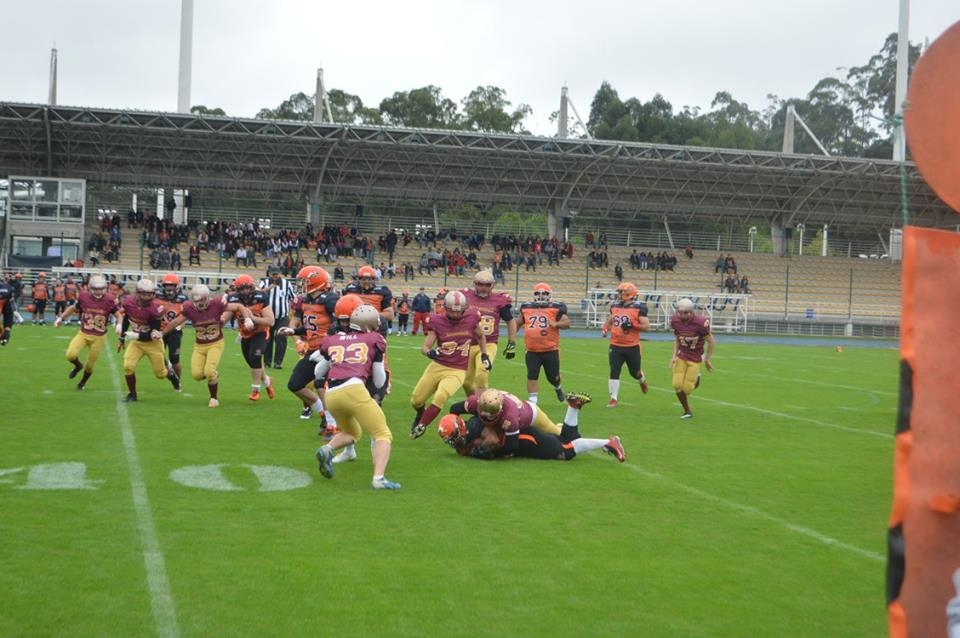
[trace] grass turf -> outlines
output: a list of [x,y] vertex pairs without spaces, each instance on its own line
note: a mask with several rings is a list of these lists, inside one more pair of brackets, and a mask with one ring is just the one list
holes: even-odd
[[[138,368],[140,402],[124,406],[120,354],[105,350],[85,391],[77,392],[62,354],[75,328],[19,326],[0,356],[0,377],[7,390],[0,434],[0,635],[219,635],[552,636],[869,636],[885,632],[883,588],[886,520],[889,510],[898,356],[896,350],[848,347],[841,353],[822,341],[806,347],[725,343],[719,335],[716,368],[690,400],[696,417],[682,422],[667,370],[669,342],[644,342],[644,367],[652,388],[648,396],[624,372],[618,409],[606,409],[607,366],[604,340],[565,339],[562,346],[563,388],[591,392],[596,400],[580,414],[583,436],[621,435],[628,455],[625,465],[598,451],[566,463],[525,460],[483,462],[458,457],[430,431],[420,440],[409,440],[409,394],[425,364],[416,336],[389,338],[393,391],[384,404],[395,441],[387,477],[404,484],[397,494],[371,491],[368,441],[358,444],[359,461],[338,466],[333,481],[316,472],[317,420],[299,420],[300,402],[284,389],[295,354],[289,349],[275,401],[248,402],[249,378],[236,344],[229,342],[222,366],[221,408],[209,410],[204,384],[187,379],[181,395],[153,377],[145,361]],[[28,489],[46,465],[79,463],[87,489]],[[220,491],[186,486],[170,478],[175,469],[213,465],[234,490]],[[522,351],[514,361],[497,360],[491,383],[526,397]],[[299,489],[267,491],[255,472],[274,467],[294,469],[311,481]],[[565,409],[542,380],[540,405],[559,422]],[[192,329],[186,329],[184,364],[188,367]]]

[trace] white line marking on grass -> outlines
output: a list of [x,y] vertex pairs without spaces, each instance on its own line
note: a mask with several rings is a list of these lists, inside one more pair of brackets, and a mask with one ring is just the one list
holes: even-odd
[[[165,560],[159,541],[133,433],[126,405],[118,401],[116,408],[130,477],[132,496],[143,553],[152,612],[155,620],[157,634],[164,637],[175,638],[180,635],[174,602],[165,566]],[[109,363],[116,397],[122,396],[123,392],[120,385],[119,374],[112,348],[106,347],[107,357]]]
[[[862,434],[887,439],[893,439],[894,435],[886,433],[845,426],[767,409],[755,406],[733,403],[710,398],[699,394],[694,395],[695,400],[743,410],[748,410],[771,416],[778,417],[787,420],[792,420],[851,433]],[[672,389],[651,385],[649,390],[670,394],[674,394]],[[593,376],[588,374],[575,371],[567,371],[566,376]],[[621,405],[632,406],[629,402],[620,401]],[[628,384],[632,381],[628,379],[620,379]],[[582,367],[590,367],[589,363]]]
[[812,539],[829,546],[879,562],[883,562],[887,559],[881,554],[853,545],[835,539],[815,530],[799,525],[790,522],[762,511],[754,507],[731,501],[678,482],[659,473],[646,470],[631,463],[627,463],[630,469],[648,478],[663,482],[698,498],[718,504],[730,509],[745,513],[778,525],[786,529]]

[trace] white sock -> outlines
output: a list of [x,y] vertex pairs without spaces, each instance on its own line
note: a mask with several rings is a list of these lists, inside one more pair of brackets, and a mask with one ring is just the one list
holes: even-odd
[[373,481],[383,481],[385,477],[383,476],[385,475],[374,475],[373,477]]
[[325,412],[326,421],[328,426],[337,427],[337,423],[331,412],[327,409]]
[[572,407],[568,406],[566,414],[564,418],[564,424],[574,427],[578,427],[578,422],[579,410]]
[[313,412],[319,414],[324,412],[324,407],[322,401],[318,399],[310,406]]
[[617,399],[620,385],[620,379],[608,379],[608,388],[610,396],[615,400]]
[[264,379],[264,387],[270,387],[272,382],[271,378],[269,376],[265,376]]
[[529,394],[528,401],[534,405],[537,405],[538,397],[538,392],[534,392]]
[[259,391],[260,389],[260,385],[258,384],[251,384],[251,386],[252,390]]
[[599,449],[603,447],[607,444],[607,440],[594,438],[579,438],[571,442],[575,451],[578,455],[582,453]]
[[348,444],[342,448],[344,453],[351,453],[355,454],[355,448],[354,444]]

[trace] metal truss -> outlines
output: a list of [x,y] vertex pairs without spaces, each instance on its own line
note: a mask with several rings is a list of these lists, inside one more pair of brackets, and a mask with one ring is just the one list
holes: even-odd
[[[715,219],[732,216],[776,220],[785,225],[799,223],[827,224],[878,230],[902,225],[900,164],[890,161],[588,140],[573,140],[451,131],[355,126],[27,104],[0,103],[0,174],[30,174],[85,178],[89,184],[142,188],[186,188],[196,192],[216,190],[224,195],[427,209],[435,205],[511,206],[518,210],[572,210],[584,217],[627,221],[654,214],[683,219]],[[928,188],[912,162],[906,165],[910,223],[927,226],[949,225],[952,211]]]

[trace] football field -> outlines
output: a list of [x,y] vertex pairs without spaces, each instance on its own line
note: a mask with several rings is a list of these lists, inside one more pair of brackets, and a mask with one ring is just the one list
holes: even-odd
[[[803,346],[727,342],[718,334],[715,368],[690,399],[695,418],[683,421],[667,370],[672,343],[657,339],[643,343],[648,396],[624,372],[618,409],[607,409],[607,343],[599,338],[562,340],[563,388],[591,393],[595,400],[580,413],[580,430],[587,438],[621,435],[628,459],[623,465],[599,450],[566,462],[515,459],[487,462],[459,457],[441,442],[434,429],[411,441],[409,394],[428,360],[419,353],[420,337],[389,337],[392,392],[383,405],[395,439],[387,477],[404,485],[399,492],[372,491],[369,440],[358,443],[358,461],[338,465],[332,481],[316,471],[317,420],[300,420],[301,403],[285,388],[296,354],[290,347],[283,370],[271,370],[277,382],[277,399],[248,402],[250,377],[230,330],[222,367],[219,408],[209,409],[205,384],[188,378],[193,329],[185,329],[184,391],[177,394],[142,361],[138,369],[139,402],[125,405],[121,355],[112,334],[86,390],[78,392],[63,353],[76,328],[16,326],[10,344],[0,350],[0,379],[4,390],[0,440],[0,636],[641,636],[714,637],[769,636],[859,638],[885,634],[884,576],[898,377],[898,350],[812,341]],[[491,385],[526,397],[521,337],[517,359],[495,361]],[[539,405],[560,422],[566,409],[543,380]]]

